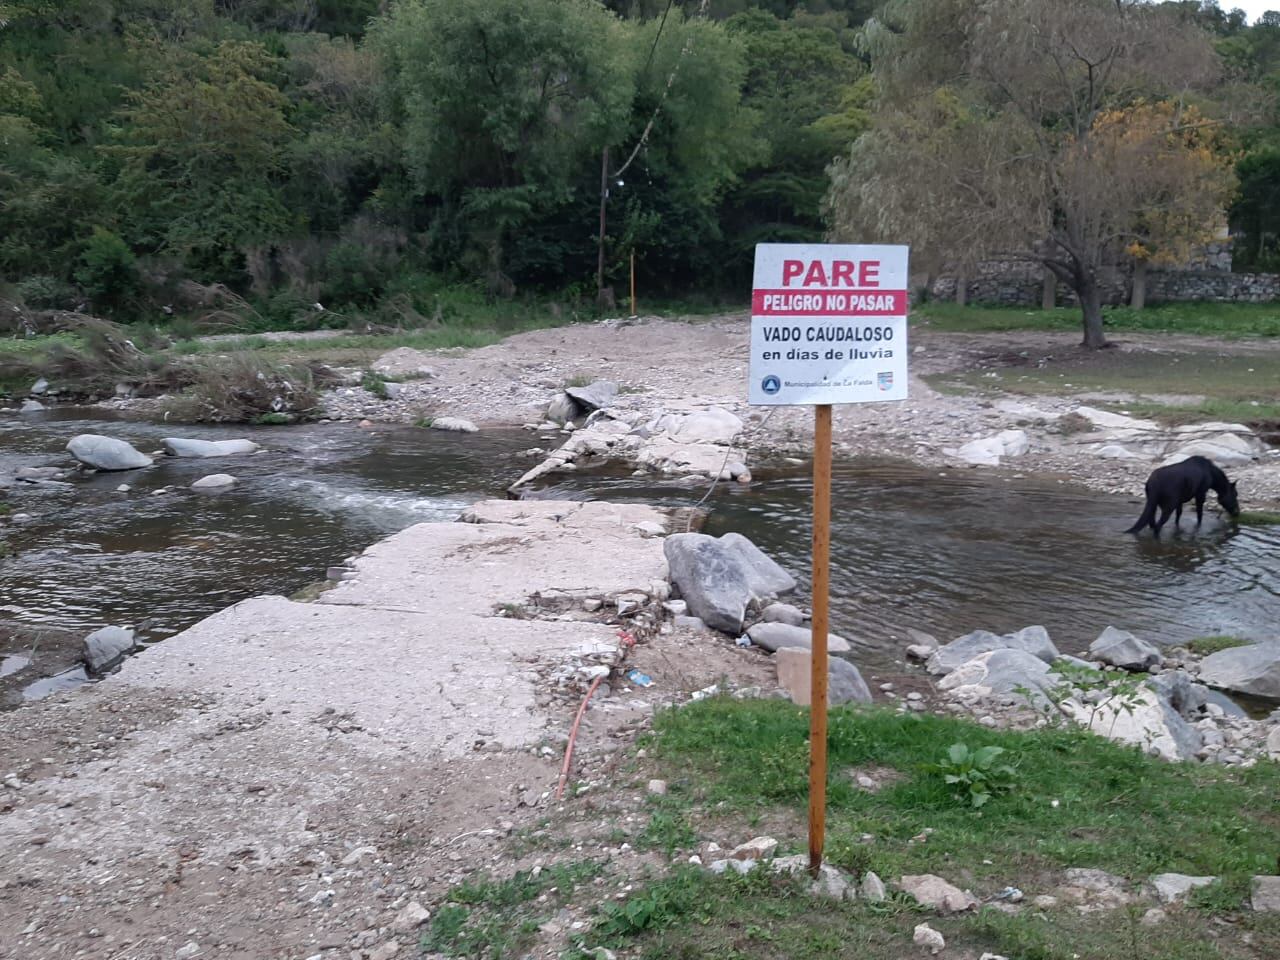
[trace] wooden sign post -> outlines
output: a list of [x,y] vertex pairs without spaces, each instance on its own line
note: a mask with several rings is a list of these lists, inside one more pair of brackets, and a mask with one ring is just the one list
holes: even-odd
[[907,398],[907,247],[895,246],[758,244],[753,287],[749,403],[764,405],[812,405],[815,409],[812,569],[812,645],[810,696],[809,841],[810,870],[817,875],[824,853],[828,742],[828,660],[833,404],[902,400]]

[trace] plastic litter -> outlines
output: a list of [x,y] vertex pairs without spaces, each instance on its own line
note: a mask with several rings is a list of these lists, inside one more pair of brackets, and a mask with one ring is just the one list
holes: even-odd
[[626,675],[627,679],[638,687],[646,688],[652,685],[654,681],[649,675],[643,673],[636,669],[632,669]]

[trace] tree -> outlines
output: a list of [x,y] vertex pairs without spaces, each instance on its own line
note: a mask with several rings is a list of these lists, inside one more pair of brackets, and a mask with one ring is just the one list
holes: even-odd
[[622,23],[593,0],[405,0],[374,26],[370,36],[386,62],[393,114],[403,127],[404,156],[421,192],[434,200],[482,251],[491,290],[510,290],[503,263],[505,246],[512,233],[570,199],[577,176],[603,146],[618,140],[625,129],[635,88],[630,50],[623,42]]
[[865,36],[877,75],[882,105],[874,125],[834,167],[827,209],[834,237],[911,242],[922,261],[961,267],[986,258],[1039,263],[1075,292],[1081,305],[1085,347],[1105,347],[1099,272],[1136,243],[1145,249],[1178,250],[1202,236],[1213,213],[1230,198],[1231,176],[1192,133],[1210,128],[1212,121],[1185,106],[1194,95],[1213,91],[1222,73],[1210,39],[1199,26],[1134,0],[994,0],[977,5],[962,0],[889,0],[884,19],[868,26]]
[[216,272],[216,279],[227,280],[229,272],[238,272],[246,247],[288,231],[291,219],[280,198],[286,146],[293,132],[286,118],[287,99],[272,80],[279,63],[261,44],[245,41],[223,41],[206,58],[179,51],[148,86],[131,94],[123,113],[118,144],[104,149],[125,161],[118,188],[136,244],[183,253],[194,270]]

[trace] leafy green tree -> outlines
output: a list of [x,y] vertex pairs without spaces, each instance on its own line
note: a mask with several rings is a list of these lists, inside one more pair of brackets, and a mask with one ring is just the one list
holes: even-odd
[[405,159],[419,190],[467,234],[470,253],[479,250],[492,289],[510,285],[503,268],[505,246],[511,235],[538,216],[569,201],[578,173],[601,146],[617,139],[627,120],[634,89],[620,22],[592,0],[405,0],[374,26],[371,37],[387,65],[393,113],[403,128]]
[[80,264],[75,274],[76,280],[95,304],[99,306],[118,306],[136,290],[139,280],[135,256],[127,243],[116,234],[101,227],[95,227],[80,257]]
[[294,132],[284,114],[289,103],[275,82],[280,62],[260,44],[246,41],[223,41],[206,57],[178,51],[159,76],[144,88],[131,94],[122,115],[118,143],[107,150],[125,163],[118,185],[125,221],[135,242],[143,247],[182,253],[193,270],[225,281],[238,275],[246,247],[286,233],[294,222],[281,200],[280,188],[285,172],[286,148]]

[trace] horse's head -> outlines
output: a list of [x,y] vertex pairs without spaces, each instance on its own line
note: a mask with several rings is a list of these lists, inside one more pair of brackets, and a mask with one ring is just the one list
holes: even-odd
[[1229,482],[1219,493],[1219,501],[1223,508],[1233,517],[1239,517],[1240,511],[1236,482]]

